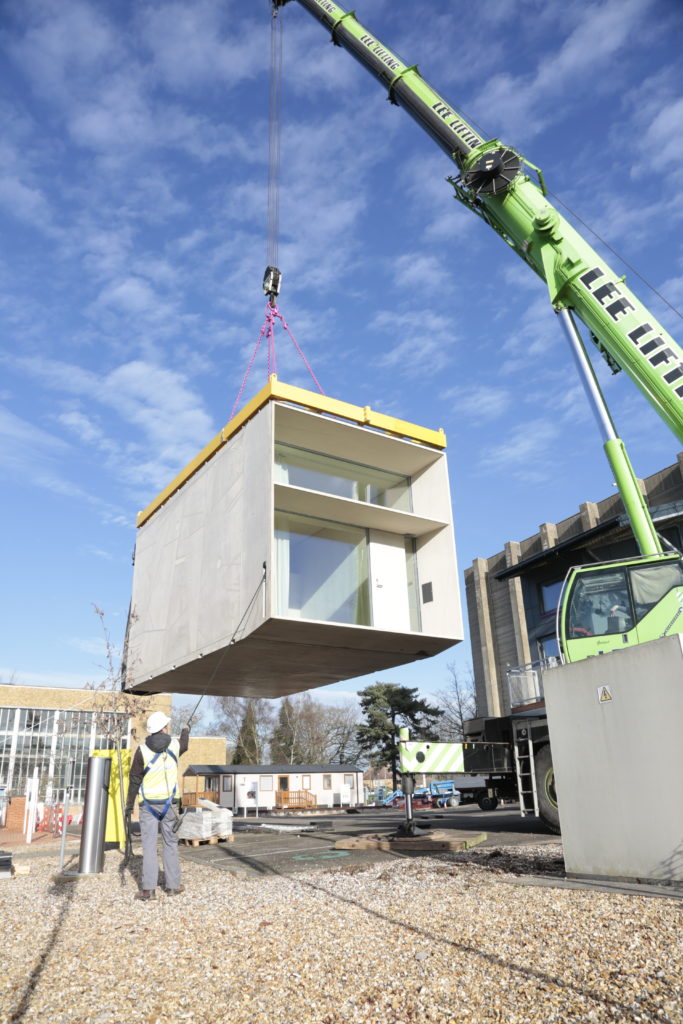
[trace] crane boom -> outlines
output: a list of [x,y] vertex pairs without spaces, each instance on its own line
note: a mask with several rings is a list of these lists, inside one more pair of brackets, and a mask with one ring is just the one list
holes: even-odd
[[[613,368],[624,369],[679,440],[683,443],[683,350],[625,284],[547,199],[542,174],[516,151],[495,139],[485,141],[421,76],[416,66],[407,65],[358,21],[353,12],[348,12],[331,0],[298,0],[299,4],[330,30],[334,44],[344,47],[387,88],[390,101],[403,107],[451,157],[459,171],[451,180],[457,199],[485,220],[546,283],[554,310],[572,309],[588,329],[597,346]],[[272,0],[277,8],[290,0]],[[538,172],[536,181],[528,171]]]

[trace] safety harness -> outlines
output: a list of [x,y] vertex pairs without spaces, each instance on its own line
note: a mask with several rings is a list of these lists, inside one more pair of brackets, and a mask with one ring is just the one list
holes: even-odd
[[[172,739],[168,747],[161,751],[154,753],[145,743],[141,747],[143,758],[145,763],[140,791],[144,805],[160,822],[171,806],[177,790],[177,770],[179,745],[177,740]],[[175,779],[172,791],[170,793],[167,775],[169,770],[166,761],[167,754],[175,764]],[[145,780],[150,773],[151,792],[145,792]],[[153,799],[158,792],[162,792],[162,787],[166,792],[158,800]],[[165,759],[157,766],[158,758]],[[164,800],[162,807],[157,806]],[[178,748],[178,752],[172,748]]]

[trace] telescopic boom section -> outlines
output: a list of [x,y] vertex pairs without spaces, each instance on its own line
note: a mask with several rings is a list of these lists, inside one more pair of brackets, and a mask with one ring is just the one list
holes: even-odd
[[[426,83],[415,66],[406,65],[347,11],[331,0],[298,0],[299,4],[330,30],[333,42],[345,48],[387,88],[389,99],[404,108],[452,158],[460,173],[451,179],[457,199],[485,220],[546,283],[555,310],[571,309],[577,314],[612,367],[624,369],[682,443],[683,439],[683,350],[623,282],[548,201],[539,172],[540,184],[528,174],[522,155],[495,139],[484,141],[448,103]],[[283,6],[290,0],[273,0],[275,8]]]
[[[407,66],[356,19],[354,12],[348,12],[330,0],[299,0],[300,4],[331,31],[333,43],[344,48],[371,72],[387,89],[389,99],[406,110],[458,164],[484,141],[423,79],[415,66]],[[290,0],[274,0],[274,7],[284,6]]]

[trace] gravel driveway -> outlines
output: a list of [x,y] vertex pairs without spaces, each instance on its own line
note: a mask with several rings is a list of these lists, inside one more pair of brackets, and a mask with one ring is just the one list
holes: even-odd
[[106,853],[104,873],[72,881],[54,880],[57,857],[32,858],[30,874],[0,881],[0,924],[4,941],[0,977],[0,1022],[172,1024],[181,1021],[240,1024],[293,1024],[487,1022],[683,1021],[682,901],[515,885],[520,872],[560,873],[560,845],[550,845],[396,860],[388,864],[244,880],[196,863],[183,863],[185,894],[145,903],[135,901],[137,861],[124,873],[118,851]]

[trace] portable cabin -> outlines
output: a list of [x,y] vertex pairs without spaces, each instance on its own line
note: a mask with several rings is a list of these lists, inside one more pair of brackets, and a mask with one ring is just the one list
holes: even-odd
[[[188,767],[183,776],[183,803],[196,806],[200,795],[236,812],[290,810],[312,811],[320,808],[351,807],[364,803],[363,771],[357,765],[347,764],[303,765],[295,764],[267,765],[209,765],[193,764]],[[195,784],[201,778],[203,789],[200,793]]]
[[463,638],[462,621],[443,431],[430,430],[279,382],[274,374],[265,387],[138,517],[132,599],[124,655],[124,688],[137,693],[166,692],[275,698],[435,655]]

